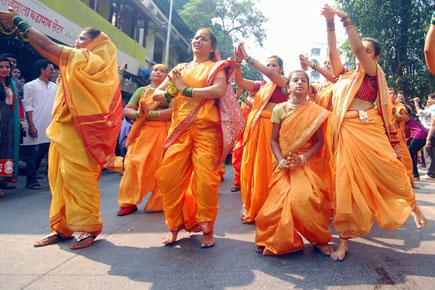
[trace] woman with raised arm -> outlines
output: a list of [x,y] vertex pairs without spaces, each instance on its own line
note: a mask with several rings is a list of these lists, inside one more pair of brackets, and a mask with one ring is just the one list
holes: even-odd
[[[381,48],[377,41],[371,38],[360,38],[348,15],[336,8],[325,5],[322,12],[327,21],[330,58],[334,75],[341,75],[333,89],[332,112],[330,119],[331,131],[331,139],[333,158],[336,206],[333,224],[340,237],[340,245],[331,255],[331,259],[341,261],[345,259],[348,248],[348,239],[368,235],[375,218],[382,229],[397,229],[405,222],[413,211],[417,227],[425,226],[426,220],[416,205],[415,197],[404,166],[398,158],[399,151],[397,133],[392,123],[392,103],[389,97],[384,73],[377,62],[381,52]],[[345,72],[336,48],[334,26],[335,14],[341,19],[347,33],[351,48],[357,59],[357,70]]]
[[158,188],[155,174],[161,164],[163,156],[163,145],[168,133],[173,108],[169,108],[167,104],[163,105],[153,100],[152,96],[154,92],[164,80],[167,76],[168,70],[166,66],[162,64],[157,64],[153,66],[150,77],[152,84],[137,89],[124,109],[124,115],[131,120],[135,120],[127,139],[127,146],[128,150],[124,160],[124,173],[119,186],[118,197],[118,204],[120,209],[116,215],[123,216],[133,213],[137,210],[137,206],[148,193],[151,193],[145,207],[145,211],[150,212],[155,212],[162,211],[161,197],[158,193]]
[[[268,188],[273,169],[273,158],[269,141],[271,137],[272,129],[272,123],[270,119],[273,108],[276,104],[287,101],[288,95],[286,88],[286,80],[283,74],[283,64],[282,59],[277,56],[272,56],[267,59],[267,64],[265,65],[247,55],[242,42],[236,49],[235,54],[236,63],[235,81],[239,87],[250,92],[257,92],[253,103],[251,112],[249,113],[243,139],[244,146],[241,165],[241,191],[244,208],[242,218],[242,223],[253,223],[269,192]],[[242,59],[254,67],[267,76],[272,81],[263,85],[261,82],[248,80],[243,78],[241,70],[241,65]]]
[[33,27],[15,11],[10,8],[9,12],[0,12],[0,24],[18,30],[27,37],[30,45],[40,54],[59,67],[61,78],[56,95],[51,122],[46,133],[51,142],[48,160],[48,179],[52,196],[50,211],[50,224],[52,233],[34,244],[36,248],[59,242],[73,237],[74,232],[81,232],[77,239],[72,245],[71,249],[80,249],[90,246],[102,230],[103,226],[100,215],[100,196],[98,181],[103,166],[112,169],[122,169],[114,154],[122,120],[122,107],[116,57],[117,49],[107,35],[95,28],[86,28],[80,34],[72,47],[57,44]]
[[[191,62],[177,65],[170,73],[166,92],[157,89],[154,94],[154,99],[162,101],[173,98],[173,115],[168,137],[164,145],[166,149],[161,167],[157,174],[159,180],[165,218],[169,233],[163,241],[166,246],[176,241],[178,232],[182,229],[203,233],[201,247],[205,248],[212,247],[215,243],[213,229],[218,210],[218,188],[221,181],[221,171],[223,160],[232,147],[234,139],[243,129],[244,121],[237,103],[232,86],[228,84],[234,68],[234,61],[218,61],[217,44],[217,39],[209,28],[198,29],[191,43],[192,45],[193,58]],[[227,130],[228,120],[231,121],[232,131]],[[215,106],[218,100],[219,107]]]
[[322,161],[320,151],[323,145],[323,136],[322,127],[331,112],[308,100],[309,79],[307,74],[301,70],[295,70],[289,76],[289,85],[290,95],[288,101],[275,106],[272,113],[272,119],[273,125],[271,143],[272,150],[278,164],[273,174],[269,189],[270,193],[256,218],[256,239],[257,251],[265,255],[281,255],[301,250],[304,245],[301,235],[305,238],[324,254],[330,255],[332,250],[329,244],[331,240],[331,234],[328,229],[330,214],[329,187],[323,178],[323,174],[319,165]]

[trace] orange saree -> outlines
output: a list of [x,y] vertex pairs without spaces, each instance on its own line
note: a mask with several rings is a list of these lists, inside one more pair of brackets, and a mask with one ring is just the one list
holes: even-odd
[[50,211],[50,225],[53,230],[65,236],[71,236],[74,231],[81,231],[96,234],[101,233],[102,227],[99,210],[100,204],[100,196],[98,186],[98,181],[102,166],[112,168],[118,165],[114,164],[114,151],[119,133],[122,117],[122,110],[116,59],[116,47],[105,34],[101,33],[82,49],[63,47],[60,55],[59,64],[62,78],[55,99],[52,121],[47,129],[47,136],[52,140],[49,155],[49,183],[52,194],[52,199]]
[[[237,137],[232,153],[232,165],[234,169],[234,173],[233,184],[235,186],[240,186],[240,176],[241,166],[243,151],[244,146],[243,145],[243,132]],[[241,107],[242,115],[246,120],[251,110],[251,107],[250,107],[243,102],[242,101]]]
[[365,112],[347,111],[360,87],[365,75],[363,70],[346,73],[340,77],[333,90],[333,108],[330,125],[330,142],[332,146],[335,187],[336,209],[333,224],[340,236],[344,238],[351,238],[365,235],[370,231],[375,218],[382,229],[397,229],[406,221],[413,208],[415,201],[415,195],[412,189],[403,164],[398,160],[396,152],[392,145],[397,149],[398,139],[392,122],[392,100],[388,97],[385,76],[382,70],[378,65],[378,86],[377,107]]
[[[304,244],[301,235],[313,244],[322,245],[326,244],[332,239],[328,228],[330,212],[330,203],[328,199],[328,186],[322,177],[324,169],[320,165],[322,161],[320,152],[307,160],[305,165],[291,169],[281,169],[277,167],[273,174],[269,189],[270,193],[255,220],[256,224],[256,245],[267,249],[277,255],[287,254],[302,249]],[[330,112],[311,102],[304,105],[288,111],[281,119],[279,143],[282,154],[285,158],[290,153],[301,154],[313,147],[312,137],[321,127],[329,116]]]
[[400,150],[401,160],[405,167],[409,178],[412,184],[414,179],[413,170],[413,165],[411,156],[406,142],[405,131],[405,120],[397,120],[396,115],[408,116],[408,112],[405,105],[401,101],[397,101],[393,106],[394,123],[398,131],[398,136],[400,140]]
[[[146,120],[145,116],[141,116],[133,125],[127,140],[127,146],[128,150],[124,160],[124,174],[121,180],[118,193],[118,204],[120,208],[126,207],[139,204],[146,195],[150,192],[151,194],[145,206],[145,211],[150,212],[162,211],[162,206],[161,197],[158,192],[155,174],[161,164],[163,156],[163,144],[167,136],[170,124],[170,121],[160,121]],[[160,104],[152,99],[153,90],[147,86],[140,99],[139,104],[144,101],[151,110],[156,110]]]
[[254,222],[255,218],[267,197],[269,192],[268,187],[273,170],[272,165],[273,159],[270,142],[272,131],[271,112],[263,110],[276,87],[275,83],[267,83],[257,94],[251,111],[249,114],[243,138],[243,145],[244,147],[242,157],[240,178],[242,199],[245,210],[243,220],[246,223]]
[[[225,140],[225,132],[222,125],[224,121],[222,117],[223,110],[231,110],[235,108],[224,107],[225,101],[223,96],[220,101],[220,107],[216,107],[216,101],[197,98],[187,98],[180,93],[174,98],[173,107],[173,116],[168,138],[165,143],[166,150],[163,158],[162,165],[157,174],[160,185],[159,190],[161,194],[166,224],[170,230],[178,230],[183,228],[189,231],[198,224],[213,223],[217,217],[218,201],[218,188],[221,181],[222,159],[228,153],[223,150],[228,144]],[[217,71],[228,68],[232,70],[234,66],[234,62],[224,62],[216,63],[212,61],[207,61],[194,66],[183,65],[176,67],[181,70],[183,81],[188,87],[199,88],[209,86],[212,82]],[[239,134],[240,126],[235,126],[233,131]],[[234,92],[229,84],[226,89]],[[228,80],[232,74],[228,73]]]

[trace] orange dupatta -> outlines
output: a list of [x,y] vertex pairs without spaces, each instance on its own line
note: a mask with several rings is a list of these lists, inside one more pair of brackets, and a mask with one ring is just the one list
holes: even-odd
[[116,47],[104,33],[100,33],[82,49],[76,49],[64,47],[59,55],[59,66],[62,76],[61,81],[67,105],[72,115],[75,127],[82,139],[88,153],[101,165],[109,169],[115,167],[115,157],[114,152],[121,126],[122,118],[122,106],[116,56],[117,52]]

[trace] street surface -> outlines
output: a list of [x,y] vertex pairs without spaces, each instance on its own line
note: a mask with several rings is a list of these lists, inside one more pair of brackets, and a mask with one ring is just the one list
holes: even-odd
[[430,223],[424,230],[416,230],[411,218],[401,230],[393,232],[380,231],[376,226],[368,237],[351,240],[349,256],[343,263],[333,262],[306,244],[304,251],[280,257],[263,257],[254,251],[255,226],[240,223],[241,193],[231,193],[232,168],[227,166],[227,173],[220,189],[219,216],[215,227],[216,245],[209,249],[200,249],[201,235],[182,232],[179,236],[180,241],[174,246],[165,247],[160,243],[166,232],[162,213],[143,213],[143,203],[135,214],[123,217],[116,217],[117,206],[116,197],[120,176],[113,173],[104,173],[100,182],[102,215],[105,229],[91,248],[75,251],[69,249],[70,241],[42,248],[33,248],[32,243],[49,233],[48,220],[50,197],[46,179],[42,181],[43,189],[34,191],[24,189],[24,178],[20,177],[16,191],[7,191],[7,196],[0,201],[0,289],[7,289],[236,289],[286,289],[290,288],[319,289],[435,289],[435,183],[419,183],[418,200]]

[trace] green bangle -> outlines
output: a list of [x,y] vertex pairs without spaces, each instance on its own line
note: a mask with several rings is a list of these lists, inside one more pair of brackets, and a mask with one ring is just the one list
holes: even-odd
[[193,88],[187,87],[185,88],[184,88],[182,93],[183,93],[184,96],[191,98],[193,97]]
[[139,111],[135,111],[133,114],[133,115],[135,118],[139,118],[140,116],[140,112]]
[[18,27],[19,23],[20,23],[25,20],[23,18],[19,16],[15,16],[12,20],[12,21],[14,24],[15,25]]
[[151,118],[155,119],[160,117],[160,111],[155,111],[153,110],[149,112],[148,117]]

